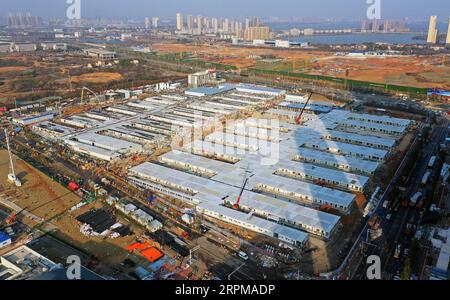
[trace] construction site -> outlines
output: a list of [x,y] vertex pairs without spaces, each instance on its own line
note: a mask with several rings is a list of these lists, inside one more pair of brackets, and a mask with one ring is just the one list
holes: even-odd
[[[129,244],[143,239],[151,244],[140,251],[152,248],[164,249],[153,233],[173,228],[160,222],[167,218],[177,220],[186,227],[186,232],[200,229],[206,225],[225,234],[230,244],[225,246],[233,251],[266,243],[283,248],[292,248],[295,253],[309,253],[299,260],[303,270],[309,274],[325,272],[335,267],[346,244],[337,241],[349,241],[357,229],[355,225],[376,203],[378,190],[387,183],[388,174],[394,170],[418,125],[417,121],[383,115],[351,112],[341,103],[310,94],[289,94],[284,90],[262,86],[223,83],[217,87],[188,88],[182,94],[163,92],[153,96],[142,95],[91,105],[91,109],[56,111],[48,119],[46,114],[15,118],[16,122],[26,125],[29,131],[54,146],[55,155],[63,158],[60,162],[76,160],[75,166],[93,174],[88,182],[81,182],[82,172],[63,182],[72,182],[67,189],[53,181],[59,190],[37,176],[31,176],[34,169],[19,160],[17,173],[27,191],[41,193],[47,190],[48,196],[4,194],[7,199],[16,198],[16,205],[37,216],[39,220],[76,243],[111,267],[126,258]],[[129,202],[105,198],[113,188],[134,196],[150,208],[142,212]],[[180,238],[182,231],[175,236],[181,243],[172,242],[171,251],[187,254],[196,244],[193,238]],[[108,95],[128,93],[124,90],[108,91]],[[246,239],[245,243],[234,244],[233,239]],[[25,200],[38,197],[32,205]],[[198,240],[206,249],[209,242]],[[108,206],[106,214],[98,210]],[[157,252],[150,250],[152,258]],[[111,213],[118,218],[107,217]]]
[[77,51],[53,52],[19,53],[0,56],[0,99],[0,105],[14,108],[14,100],[23,105],[51,96],[59,96],[64,98],[76,96],[78,88],[86,86],[92,89],[99,90],[129,86],[131,80],[137,86],[146,83],[174,80],[181,78],[182,74],[166,70],[162,70],[147,64],[130,63],[131,59],[125,59],[105,61],[82,55]]
[[[404,148],[418,125],[414,120],[352,112],[344,108],[344,104],[320,98],[311,101],[312,95],[289,95],[284,90],[246,84],[223,84],[216,87],[203,87],[185,90],[184,94],[164,93],[154,96],[120,100],[114,104],[101,106],[76,114],[55,114],[51,120],[30,123],[29,128],[34,133],[74,154],[77,159],[88,163],[87,169],[105,178],[105,182],[116,180],[122,191],[131,192],[134,186],[141,190],[136,195],[155,195],[157,203],[166,210],[174,210],[175,214],[191,216],[184,223],[191,227],[207,221],[257,244],[261,238],[304,251],[314,249],[304,261],[304,269],[313,274],[326,271],[337,263],[344,244],[336,241],[349,239],[356,229],[354,225],[376,201],[376,191],[387,182],[371,179],[379,172],[391,172],[399,162],[397,158],[400,145]],[[81,235],[74,218],[64,213],[78,203],[86,203],[75,208],[76,217],[93,209],[100,209],[104,204],[92,200],[81,202],[79,197],[64,205],[62,196],[55,196],[58,206],[53,215],[35,214],[44,219],[60,214],[54,225],[63,227],[81,242],[88,245],[88,239],[96,239],[95,235]],[[131,241],[146,231],[141,220],[133,231],[138,233],[114,239],[106,244],[119,243],[121,253]],[[116,209],[133,214],[132,210],[115,205]],[[108,252],[91,249],[102,258]],[[67,197],[76,196],[68,190]],[[153,225],[146,230],[156,231]],[[110,257],[122,257],[115,253]]]
[[448,55],[371,55],[345,55],[339,52],[332,52],[309,49],[301,50],[277,49],[250,47],[239,47],[227,45],[206,46],[191,44],[165,43],[163,44],[153,44],[152,48],[161,55],[170,54],[177,58],[189,58],[193,63],[197,60],[234,66],[240,71],[251,69],[265,70],[324,76],[386,84],[423,88],[435,88],[450,89],[448,76],[450,64]]

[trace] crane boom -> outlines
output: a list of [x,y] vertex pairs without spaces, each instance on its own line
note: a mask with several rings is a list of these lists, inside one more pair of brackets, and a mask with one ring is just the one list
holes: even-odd
[[85,90],[93,94],[98,102],[100,102],[100,101],[96,93],[90,89],[84,86],[83,85],[81,92],[80,105],[83,105],[84,93]]
[[313,94],[312,92],[311,92],[300,113],[296,120],[296,122],[298,125],[302,125],[302,117],[303,113],[307,106]]
[[247,185],[248,179],[249,178],[246,178],[242,187],[239,195],[237,201],[234,206],[235,209],[239,208],[240,201],[246,185]]
[[8,154],[9,154],[10,164],[11,173],[15,178],[15,172],[12,158],[10,146],[8,135],[7,129],[5,127],[4,129],[5,137],[7,146]]

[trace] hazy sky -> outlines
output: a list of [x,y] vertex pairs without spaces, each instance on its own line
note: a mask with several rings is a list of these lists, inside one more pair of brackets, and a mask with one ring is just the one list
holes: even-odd
[[[91,18],[95,17],[132,18],[138,19],[147,16],[173,17],[177,11],[185,14],[189,13],[194,15],[238,17],[258,15],[262,17],[302,17],[314,19],[319,18],[342,18],[354,20],[358,20],[365,17],[368,5],[365,0],[81,0],[82,6],[82,17]],[[427,18],[431,15],[438,15],[441,21],[447,20],[450,15],[450,0],[380,0],[382,5],[382,18],[395,19],[410,18],[414,19],[421,18]],[[45,17],[64,17],[67,5],[65,0],[0,0],[0,15],[5,15],[9,12],[26,11]]]

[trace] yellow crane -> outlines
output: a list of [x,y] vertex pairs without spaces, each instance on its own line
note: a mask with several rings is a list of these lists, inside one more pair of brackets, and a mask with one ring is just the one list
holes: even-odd
[[97,95],[97,94],[88,88],[84,86],[82,88],[80,101],[80,105],[83,105],[84,93],[85,90],[93,94],[99,103],[100,101]]

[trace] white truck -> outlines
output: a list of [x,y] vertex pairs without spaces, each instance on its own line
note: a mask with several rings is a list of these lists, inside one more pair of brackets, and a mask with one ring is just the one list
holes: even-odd
[[410,201],[410,206],[413,207],[417,204],[418,200],[422,197],[422,193],[420,192],[415,193],[411,198]]
[[429,179],[431,175],[431,172],[427,171],[422,178],[421,183],[422,186],[425,186],[428,182]]
[[436,156],[432,156],[429,161],[427,167],[430,169],[432,169],[434,165],[436,160]]

